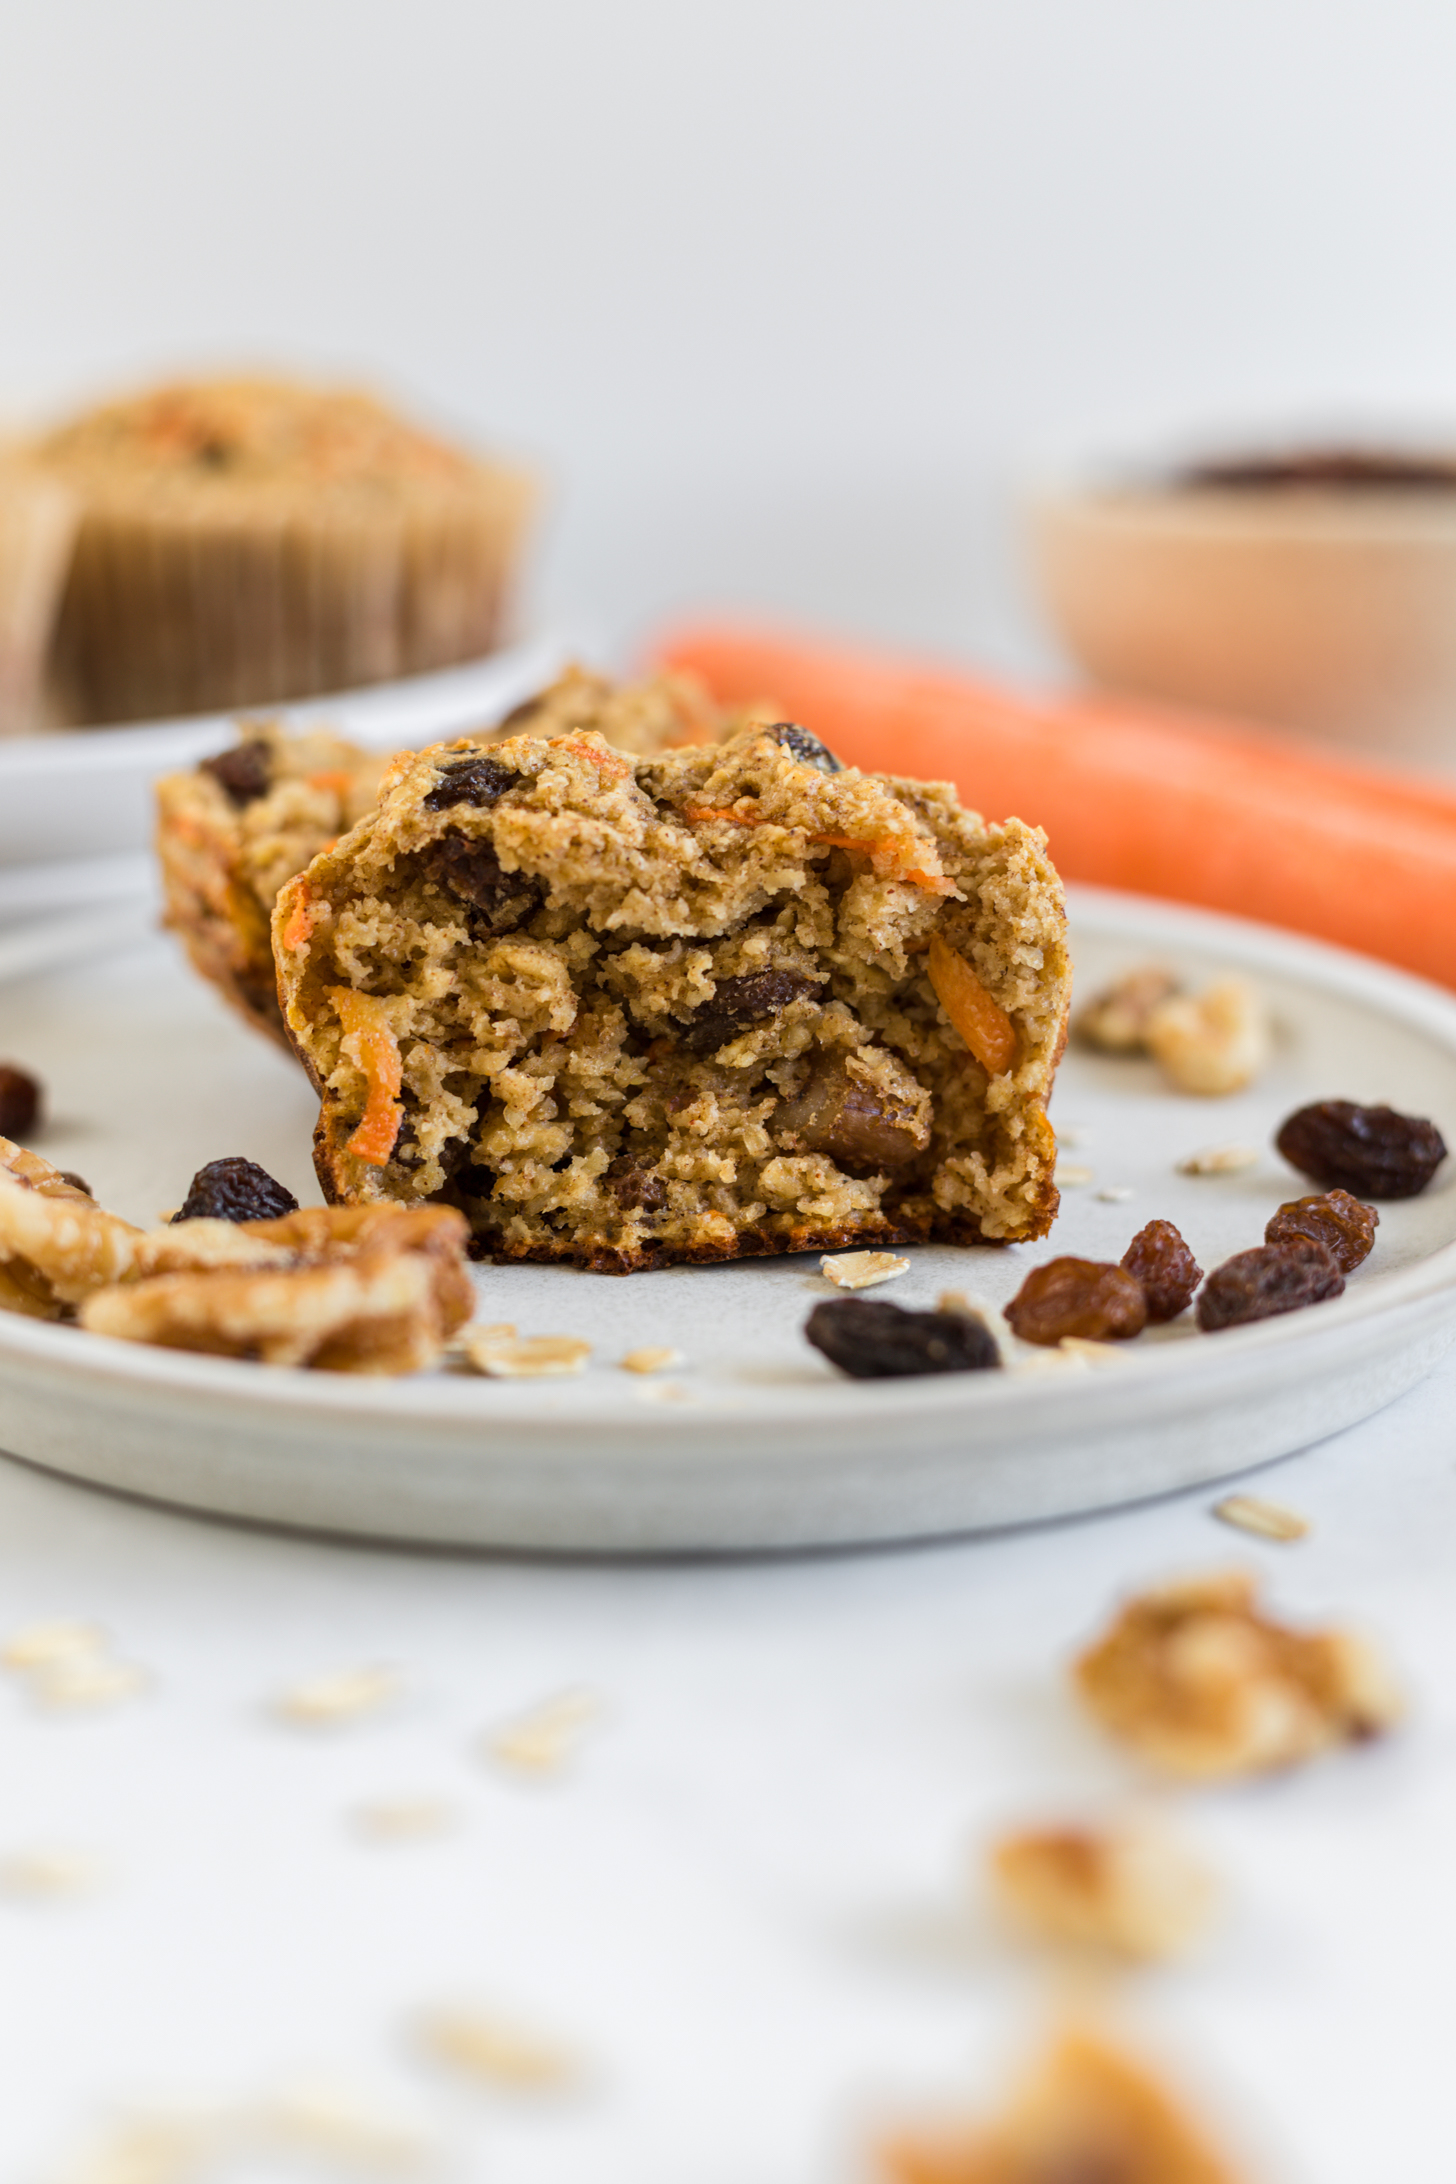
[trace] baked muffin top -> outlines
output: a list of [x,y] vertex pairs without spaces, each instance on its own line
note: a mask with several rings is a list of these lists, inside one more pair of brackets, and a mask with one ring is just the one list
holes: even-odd
[[274,502],[280,492],[366,503],[476,491],[491,472],[472,456],[424,432],[363,390],[321,387],[259,376],[179,381],[93,409],[54,431],[38,444],[41,459],[95,496],[130,495],[143,488],[150,498],[234,504],[240,496]]

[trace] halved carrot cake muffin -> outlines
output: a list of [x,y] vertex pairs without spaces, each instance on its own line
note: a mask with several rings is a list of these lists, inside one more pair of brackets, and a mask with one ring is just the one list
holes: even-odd
[[1044,1110],[1064,1036],[1070,988],[1061,887],[1038,834],[1015,819],[993,827],[960,810],[950,788],[846,771],[802,728],[752,727],[725,744],[633,760],[593,732],[441,746],[395,760],[376,811],[281,892],[273,929],[287,1027],[322,1097],[315,1163],[331,1200],[447,1200],[466,1211],[478,1253],[624,1271],[673,1262],[918,1239],[1011,1241],[1043,1235],[1057,1212],[1053,1138]]
[[246,726],[238,743],[190,771],[166,776],[157,785],[158,813],[157,846],[163,881],[167,923],[178,933],[195,967],[253,1024],[288,1045],[277,998],[270,920],[279,889],[374,806],[386,760],[324,731],[293,736],[271,723]]
[[[238,743],[190,771],[166,776],[157,785],[157,838],[168,924],[179,934],[196,969],[223,992],[250,1022],[288,1045],[278,1004],[270,922],[277,891],[374,806],[386,760],[324,730],[293,735],[274,723],[245,724]],[[714,743],[729,725],[692,677],[661,676],[622,687],[575,665],[476,740],[490,742],[512,734],[528,721],[538,735],[596,731],[616,747],[644,756],[675,745]]]

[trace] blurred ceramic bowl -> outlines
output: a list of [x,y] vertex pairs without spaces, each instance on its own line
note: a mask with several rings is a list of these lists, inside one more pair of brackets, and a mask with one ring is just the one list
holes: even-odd
[[1357,448],[1206,464],[1158,482],[1045,489],[1031,505],[1031,546],[1040,593],[1054,627],[1078,666],[1100,688],[1260,718],[1304,733],[1416,758],[1456,761],[1456,456],[1393,454]]

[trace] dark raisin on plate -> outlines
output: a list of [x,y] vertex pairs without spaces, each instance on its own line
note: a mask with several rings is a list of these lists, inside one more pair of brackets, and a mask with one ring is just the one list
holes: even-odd
[[0,1063],[0,1136],[15,1139],[23,1138],[35,1130],[41,1114],[42,1096],[40,1084],[34,1076],[15,1065]]
[[1212,1331],[1290,1312],[1338,1296],[1344,1289],[1344,1277],[1332,1252],[1323,1244],[1305,1235],[1294,1235],[1279,1243],[1254,1247],[1232,1257],[1208,1276],[1198,1300],[1196,1318],[1201,1329]]
[[819,1303],[810,1314],[804,1330],[807,1340],[841,1371],[857,1380],[985,1370],[1000,1367],[1000,1356],[994,1337],[980,1320],[959,1313],[909,1310],[890,1303],[849,1298]]
[[217,1159],[197,1170],[183,1204],[173,1216],[173,1222],[208,1218],[239,1222],[274,1219],[298,1210],[297,1198],[260,1166],[244,1157],[236,1156]]
[[1340,1188],[1321,1195],[1312,1195],[1282,1204],[1266,1225],[1265,1242],[1278,1245],[1296,1234],[1311,1238],[1329,1248],[1344,1274],[1349,1275],[1364,1261],[1373,1247],[1380,1214]]
[[1140,1283],[1120,1265],[1061,1256],[1031,1271],[1006,1310],[1006,1319],[1020,1340],[1052,1347],[1068,1336],[1091,1340],[1125,1340],[1140,1334],[1148,1320],[1148,1303]]
[[1146,1224],[1133,1238],[1120,1265],[1142,1287],[1149,1321],[1158,1325],[1173,1320],[1187,1308],[1202,1277],[1202,1270],[1178,1228],[1167,1220],[1156,1219]]
[[257,739],[243,740],[231,748],[202,762],[201,770],[211,775],[223,789],[235,808],[241,809],[266,795],[271,787],[271,756],[267,744]]
[[1415,1196],[1426,1188],[1448,1151],[1439,1130],[1429,1120],[1405,1115],[1385,1105],[1365,1107],[1345,1100],[1327,1100],[1299,1109],[1282,1123],[1275,1140],[1278,1151],[1293,1167],[1327,1189],[1340,1188],[1362,1199],[1397,1199]]

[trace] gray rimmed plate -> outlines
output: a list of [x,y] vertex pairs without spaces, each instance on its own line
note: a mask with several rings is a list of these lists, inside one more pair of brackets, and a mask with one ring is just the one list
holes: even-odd
[[[1383,1207],[1375,1252],[1337,1301],[1246,1328],[1203,1337],[1186,1317],[1093,1365],[859,1384],[840,1379],[801,1339],[811,1304],[833,1293],[809,1257],[612,1278],[530,1266],[478,1269],[481,1317],[591,1340],[593,1361],[575,1381],[491,1382],[453,1370],[396,1383],[304,1374],[127,1345],[0,1315],[0,1446],[31,1461],[107,1486],[226,1515],[399,1539],[571,1552],[763,1550],[899,1539],[1060,1517],[1223,1477],[1303,1447],[1367,1416],[1417,1381],[1456,1338],[1456,1177],[1443,1170],[1424,1197]],[[1061,1253],[1116,1259],[1137,1226],[1158,1215],[1178,1222],[1205,1268],[1256,1241],[1277,1203],[1310,1188],[1272,1153],[1272,1131],[1292,1108],[1323,1096],[1383,1100],[1434,1119],[1456,1143],[1456,997],[1372,962],[1239,921],[1135,898],[1074,889],[1072,924],[1080,990],[1153,955],[1198,981],[1234,968],[1262,984],[1278,1021],[1275,1057],[1256,1087],[1226,1100],[1197,1100],[1168,1091],[1152,1064],[1068,1049],[1053,1106],[1067,1164],[1091,1176],[1067,1188],[1053,1237],[1031,1247],[910,1250],[910,1271],[875,1295],[925,1305],[951,1287],[1006,1301],[1032,1264]],[[299,1072],[225,1013],[165,941],[152,940],[8,987],[4,1045],[48,1079],[55,1118],[40,1150],[86,1175],[103,1201],[146,1223],[177,1201],[202,1160],[240,1151],[314,1198],[307,1156],[314,1105]],[[1215,1143],[1260,1147],[1256,1166],[1199,1178],[1177,1172],[1181,1157]],[[619,1368],[624,1352],[647,1344],[678,1348],[682,1366],[645,1379]]]

